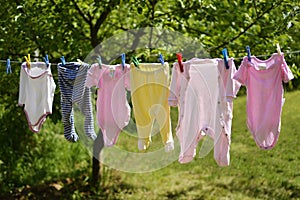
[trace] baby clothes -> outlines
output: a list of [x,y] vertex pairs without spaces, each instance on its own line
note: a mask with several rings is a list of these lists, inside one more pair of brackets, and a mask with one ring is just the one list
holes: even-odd
[[25,105],[24,109],[30,130],[34,132],[39,132],[42,125],[46,119],[47,115],[52,113],[52,108],[55,90],[56,86],[52,76],[50,65],[49,63],[48,67],[44,62],[30,62],[30,68],[27,67],[26,63],[23,63],[21,67],[20,78],[19,96],[18,103],[21,106]]
[[185,163],[190,162],[196,154],[196,148],[199,141],[206,135],[207,135],[214,139],[215,137],[215,133],[220,133],[221,129],[220,119],[219,119],[221,112],[218,108],[219,96],[219,87],[218,78],[219,74],[217,61],[206,59],[193,59],[184,64],[184,70],[187,70],[189,74],[189,81],[184,98],[184,111],[181,124],[180,134],[182,134],[181,151],[179,157],[179,163]]
[[72,62],[65,65],[59,64],[58,67],[58,81],[60,89],[61,95],[62,120],[64,128],[64,135],[67,140],[72,142],[76,142],[78,140],[78,136],[75,130],[74,121],[73,103],[77,103],[81,112],[85,115],[84,127],[84,131],[87,136],[94,140],[96,139],[97,135],[95,134],[94,127],[92,111],[91,98],[90,89],[85,86],[87,75],[87,71],[89,68],[89,64],[83,63]]
[[[177,135],[179,139],[181,150],[179,157],[179,163],[185,163],[190,162],[196,154],[196,147],[198,143],[205,135],[209,135],[212,139],[216,138],[215,133],[220,133],[221,129],[220,117],[221,113],[218,103],[220,101],[218,75],[219,77],[218,67],[218,63],[216,60],[204,59],[205,60],[195,58],[184,63],[184,74],[180,75],[179,73],[181,73],[177,64],[175,64],[177,73],[181,78],[176,80],[176,79],[172,74],[171,91],[177,91],[177,99],[179,100],[180,112],[179,123],[177,129]],[[171,95],[168,100],[172,105],[172,100],[175,97]],[[174,85],[174,81],[178,83]],[[180,89],[182,85],[184,89]],[[215,151],[215,155],[219,153]]]
[[171,81],[170,86],[170,94],[168,98],[168,102],[170,106],[174,107],[178,107],[178,118],[177,127],[175,128],[176,132],[176,135],[179,140],[181,144],[184,140],[183,135],[184,137],[184,133],[181,132],[181,125],[182,119],[184,115],[184,105],[185,101],[184,101],[188,83],[190,78],[189,75],[189,70],[187,66],[187,63],[183,63],[184,68],[183,72],[180,71],[180,67],[178,63],[177,62],[173,64]]
[[139,140],[138,139],[138,144],[139,150],[146,150],[148,147],[151,140],[151,131],[155,118],[158,123],[160,127],[160,131],[163,143],[165,144],[165,151],[170,151],[174,149],[174,143],[171,129],[170,112],[170,108],[168,104],[169,88],[169,66],[166,61],[163,66],[159,63],[146,64],[140,63],[138,69],[131,63],[130,78],[131,94],[134,114],[136,122]]
[[222,118],[221,124],[222,128],[221,129],[221,134],[220,132],[219,137],[215,142],[215,152],[218,152],[218,157],[216,160],[219,166],[228,166],[230,162],[230,155],[231,133],[233,113],[233,101],[237,94],[241,86],[239,82],[233,79],[233,77],[237,70],[236,69],[233,58],[229,58],[228,61],[229,69],[226,69],[224,59],[217,59],[218,63],[218,68],[220,76],[219,79],[219,87],[223,87],[219,90],[222,98],[220,98],[222,106],[221,107],[221,120]]
[[263,149],[270,149],[274,147],[278,139],[280,133],[281,117],[282,107],[284,103],[282,81],[287,82],[293,78],[293,74],[285,62],[284,55],[275,53],[268,60],[260,60],[254,56],[251,57],[251,62],[249,62],[247,57],[244,58],[240,67],[234,77],[238,81],[247,88],[247,125],[252,134],[257,146]]
[[181,145],[181,152],[179,158],[179,162],[183,163],[190,162],[196,154],[196,147],[200,139],[207,135],[214,139],[214,157],[219,166],[228,166],[230,161],[230,153],[229,155],[231,133],[233,101],[241,85],[238,82],[232,79],[236,70],[233,59],[229,59],[229,69],[225,69],[224,59],[195,59],[183,63],[185,71],[181,72],[178,63],[175,63],[172,71],[171,91],[169,98],[169,105],[179,107],[179,113],[178,124],[176,130],[176,134]]
[[124,127],[128,125],[130,118],[130,107],[127,100],[126,95],[126,88],[129,89],[130,80],[129,77],[129,72],[130,68],[129,65],[125,65],[123,70],[121,65],[104,65],[103,63],[101,69],[98,64],[93,64],[89,70],[86,85],[89,88],[95,85],[98,89],[97,106],[97,118],[98,124],[101,129],[103,134],[104,144],[107,146],[111,146],[115,144],[117,140],[118,136],[120,132]]

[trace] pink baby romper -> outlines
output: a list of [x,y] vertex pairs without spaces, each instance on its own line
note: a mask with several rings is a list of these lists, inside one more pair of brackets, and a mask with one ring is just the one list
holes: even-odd
[[247,124],[249,129],[252,134],[257,146],[263,149],[270,149],[274,147],[277,142],[280,132],[282,107],[284,103],[283,92],[284,94],[282,81],[287,82],[293,78],[293,74],[285,62],[284,55],[275,53],[268,60],[260,60],[254,56],[251,57],[251,62],[249,62],[247,57],[244,58],[240,67],[234,77],[238,81],[247,88]]
[[86,85],[88,87],[96,86],[98,88],[97,101],[97,118],[98,124],[102,132],[105,146],[113,146],[116,142],[119,134],[124,127],[128,125],[130,118],[130,107],[127,100],[126,95],[126,89],[129,89],[130,82],[130,78],[129,74],[130,69],[129,65],[125,65],[124,70],[122,69],[122,65],[106,65],[102,64],[102,68],[100,68],[98,64],[93,64],[89,70]]

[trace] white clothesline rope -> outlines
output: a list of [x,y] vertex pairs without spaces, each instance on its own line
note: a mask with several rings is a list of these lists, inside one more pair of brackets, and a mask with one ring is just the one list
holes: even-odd
[[[290,54],[295,54],[300,53],[300,50],[296,50],[298,51],[285,52],[281,52],[284,53],[285,55]],[[273,55],[271,54],[267,54],[265,55],[256,55],[258,56],[254,55],[252,55],[258,58],[261,57],[267,57]],[[237,60],[240,60],[244,58],[245,57],[240,57],[236,58],[233,59]]]
[[[283,52],[285,55],[290,54],[295,54],[300,53],[300,50],[296,50],[298,51]],[[259,55],[255,56],[257,55],[254,56],[258,58],[261,57],[267,57],[273,55],[271,54],[268,54],[264,55]],[[22,61],[16,61],[10,60],[10,63],[18,63],[20,64],[24,62]],[[0,59],[0,63],[5,63],[8,61],[6,60]],[[244,58],[245,57],[240,57],[236,58],[233,59],[237,60],[240,60]],[[56,66],[59,64],[57,63],[52,63],[50,64]]]

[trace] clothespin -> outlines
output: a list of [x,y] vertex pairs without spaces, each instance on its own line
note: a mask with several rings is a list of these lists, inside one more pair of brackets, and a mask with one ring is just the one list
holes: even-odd
[[279,43],[276,44],[277,48],[277,51],[280,56],[281,54],[281,49]]
[[248,46],[246,46],[247,55],[249,63],[250,61],[251,63],[251,56],[250,47]]
[[100,69],[102,69],[102,60],[100,55],[98,55],[96,59],[97,59],[99,66]]
[[139,63],[138,59],[134,56],[132,56],[132,61],[136,67],[139,67]]
[[184,72],[182,60],[182,54],[181,53],[177,53],[176,55],[178,60],[178,62],[180,69],[181,72]]
[[65,66],[66,64],[65,57],[63,55],[60,59],[62,63],[62,66]]
[[82,61],[79,59],[77,59],[77,63],[78,62],[82,65],[83,65],[83,61]]
[[159,59],[162,65],[164,65],[164,59],[162,54],[159,54]]
[[45,62],[47,67],[49,67],[49,61],[47,53],[44,58],[43,56],[44,62]]
[[227,50],[225,47],[222,51],[223,56],[226,69],[229,69],[228,58]]
[[12,72],[10,63],[10,59],[7,59],[6,68],[6,74],[10,73],[11,75]]
[[25,59],[27,64],[27,67],[30,68],[30,64],[31,62],[30,58],[30,54],[28,54],[28,57],[24,56]]
[[125,67],[125,62],[126,56],[124,52],[123,54],[121,54],[122,66],[123,72]]

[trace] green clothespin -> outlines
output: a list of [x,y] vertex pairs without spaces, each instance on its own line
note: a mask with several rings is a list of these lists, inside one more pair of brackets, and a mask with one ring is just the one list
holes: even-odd
[[132,56],[131,60],[132,58],[132,61],[136,67],[139,67],[139,63],[138,59],[134,56]]

